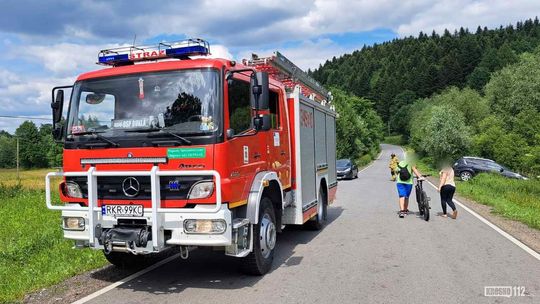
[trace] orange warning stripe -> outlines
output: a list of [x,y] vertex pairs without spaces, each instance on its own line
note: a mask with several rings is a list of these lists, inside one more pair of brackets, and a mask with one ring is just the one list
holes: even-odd
[[247,200],[243,200],[239,201],[231,203],[228,204],[229,209],[232,209],[237,207],[242,206],[247,204]]

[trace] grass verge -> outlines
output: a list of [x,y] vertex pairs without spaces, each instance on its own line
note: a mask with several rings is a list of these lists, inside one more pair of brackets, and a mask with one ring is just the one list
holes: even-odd
[[457,193],[482,204],[492,206],[494,213],[499,214],[510,219],[519,221],[532,228],[540,229],[540,181],[534,180],[520,180],[510,179],[494,174],[479,174],[469,181],[457,183]]
[[28,189],[33,188],[30,182],[27,188],[20,185],[10,186],[0,185],[0,216],[3,220],[0,236],[0,303],[21,301],[25,294],[57,283],[76,274],[105,265],[106,261],[100,252],[87,249],[81,250],[72,249],[73,243],[63,239],[63,234],[60,224],[60,212],[46,209],[44,198],[45,196],[44,190]]

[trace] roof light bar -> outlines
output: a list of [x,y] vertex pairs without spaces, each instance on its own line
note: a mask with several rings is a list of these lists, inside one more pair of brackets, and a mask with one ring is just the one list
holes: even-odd
[[210,54],[210,44],[204,40],[196,38],[198,39],[189,39],[168,43],[163,42],[156,45],[140,46],[131,46],[108,49],[101,50],[98,55],[98,64],[117,66],[133,64],[138,61],[156,60],[160,59],[169,58],[185,59],[191,56],[205,56]]

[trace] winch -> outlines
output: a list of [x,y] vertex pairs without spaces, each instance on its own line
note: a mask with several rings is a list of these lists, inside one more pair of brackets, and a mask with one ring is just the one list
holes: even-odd
[[96,236],[99,240],[99,244],[104,246],[105,253],[109,253],[113,251],[120,252],[129,252],[136,254],[135,247],[146,248],[149,240],[152,240],[151,227],[147,226],[141,227],[126,227],[122,226],[108,229],[100,229],[100,227],[96,227]]

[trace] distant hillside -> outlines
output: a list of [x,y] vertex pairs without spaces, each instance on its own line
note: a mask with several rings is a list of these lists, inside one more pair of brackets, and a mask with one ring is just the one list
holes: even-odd
[[378,113],[386,121],[403,106],[413,103],[416,99],[428,97],[450,86],[462,88],[467,86],[481,92],[493,72],[518,61],[518,55],[525,52],[532,52],[540,43],[540,26],[538,18],[495,29],[479,28],[473,33],[463,28],[451,34],[447,29],[441,36],[434,32],[430,35],[421,32],[418,37],[408,37],[370,46],[327,62],[310,74],[325,85],[339,87],[358,96],[372,100]]

